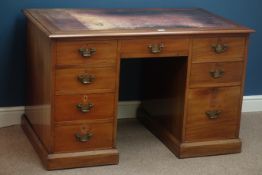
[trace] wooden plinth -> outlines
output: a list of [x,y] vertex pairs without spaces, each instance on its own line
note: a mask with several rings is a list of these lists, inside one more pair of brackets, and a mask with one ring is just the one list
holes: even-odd
[[47,152],[47,151],[35,133],[30,123],[26,117],[27,116],[22,116],[22,127],[25,133],[32,144],[35,150],[39,156],[44,165],[47,170],[70,168],[82,167],[91,166],[103,165],[118,164],[119,160],[119,154],[117,150],[117,149],[98,150],[94,151],[77,152],[69,153],[55,153],[51,154]]
[[207,156],[225,154],[237,153],[241,152],[241,140],[237,138],[238,139],[228,139],[224,140],[208,141],[200,142],[182,143],[177,139],[167,130],[152,119],[146,114],[140,111],[139,112],[137,116],[138,120],[142,122],[148,129],[166,145],[178,158],[187,158],[192,157]]

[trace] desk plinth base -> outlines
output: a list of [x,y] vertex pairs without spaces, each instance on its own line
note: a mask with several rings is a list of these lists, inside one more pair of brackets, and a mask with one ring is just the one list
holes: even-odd
[[137,116],[138,120],[142,122],[148,129],[166,145],[178,158],[186,158],[195,157],[208,156],[224,154],[239,153],[241,152],[241,140],[237,138],[238,139],[230,139],[222,140],[210,141],[198,142],[186,143],[182,143],[178,140],[168,131],[153,120],[146,114],[141,111],[140,110]]
[[93,166],[103,165],[118,164],[119,160],[119,154],[117,150],[117,149],[100,150],[96,151],[75,152],[71,153],[59,153],[49,154],[35,133],[30,123],[26,117],[26,115],[22,116],[22,127],[24,131],[40,158],[46,169],[49,170],[59,169],[72,168],[80,167]]

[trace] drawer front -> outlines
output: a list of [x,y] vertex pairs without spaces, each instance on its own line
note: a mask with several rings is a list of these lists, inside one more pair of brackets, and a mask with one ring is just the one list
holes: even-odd
[[117,47],[117,42],[115,41],[68,41],[64,41],[62,42],[58,42],[57,45],[57,64],[60,65],[79,65],[102,66],[113,65],[116,63]]
[[238,86],[234,87],[222,88],[209,88],[193,89],[189,90],[189,96],[187,110],[186,128],[185,137],[186,141],[201,141],[214,140],[234,138],[236,137],[239,117],[240,104],[240,100],[241,88]]
[[65,121],[84,120],[88,120],[101,119],[112,118],[114,117],[115,107],[115,94],[113,93],[102,93],[100,94],[76,95],[59,95],[55,97],[55,121],[58,122]]
[[217,86],[222,85],[220,86],[229,85],[240,85],[241,83],[243,73],[243,69],[244,63],[242,62],[220,62],[218,63],[198,63],[192,64],[191,68],[190,79],[190,87],[200,87]]
[[140,58],[147,57],[156,57],[183,56],[187,56],[188,54],[189,43],[189,39],[185,38],[181,39],[175,39],[177,38],[173,39],[138,39],[122,40],[121,43],[121,57],[124,58],[131,58],[136,57]]
[[59,93],[83,93],[104,92],[109,91],[114,92],[116,87],[116,68],[112,67],[108,67],[104,68],[97,68],[75,69],[57,69],[56,72],[56,92]]
[[245,40],[247,40],[243,37],[225,37],[217,38],[213,37],[215,38],[203,38],[193,39],[193,45],[192,58],[193,62],[197,62],[216,61],[239,60],[243,60],[243,59],[245,55]]
[[104,149],[113,147],[113,124],[111,123],[99,123],[95,124],[83,124],[79,125],[61,126],[57,126],[55,129],[54,152],[67,152],[93,150]]

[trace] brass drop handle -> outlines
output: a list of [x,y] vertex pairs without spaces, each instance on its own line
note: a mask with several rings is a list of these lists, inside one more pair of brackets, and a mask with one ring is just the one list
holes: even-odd
[[224,44],[215,44],[217,45],[212,45],[212,48],[215,53],[220,54],[226,52],[228,50],[228,46]]
[[76,106],[76,107],[79,111],[83,113],[87,113],[91,111],[90,110],[94,107],[94,104],[90,102],[86,103],[88,104],[78,103]]
[[163,43],[159,43],[161,44],[150,44],[148,47],[151,53],[154,54],[160,53],[164,47],[165,47]]
[[217,69],[213,71],[211,71],[209,72],[211,77],[215,79],[217,79],[223,77],[225,72],[223,70]]
[[77,133],[76,132],[75,137],[77,140],[77,141],[82,142],[86,142],[90,140],[92,138],[93,134],[92,133],[88,133],[84,134]]
[[95,53],[96,53],[96,49],[94,48],[80,48],[79,51],[80,55],[85,58],[89,58],[90,57]]
[[95,78],[95,76],[87,74],[82,74],[77,76],[78,81],[85,85],[90,84],[93,82],[94,82]]
[[208,118],[211,119],[217,119],[220,115],[222,112],[221,110],[213,110],[209,111],[205,111],[207,112],[205,113]]

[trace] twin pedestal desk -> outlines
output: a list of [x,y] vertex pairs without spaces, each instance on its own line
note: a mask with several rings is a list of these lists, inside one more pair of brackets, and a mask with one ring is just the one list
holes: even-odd
[[119,85],[120,59],[144,59],[141,76],[142,80],[142,102],[137,112],[137,118],[173,152],[177,157],[182,158],[233,153],[241,152],[241,142],[239,138],[239,133],[241,110],[247,55],[248,37],[253,30],[239,25],[201,9],[29,9],[24,11],[27,18],[28,53],[27,62],[27,97],[25,114],[22,118],[22,125],[24,130],[42,161],[48,170],[66,168],[112,164],[117,164],[119,160],[119,155],[116,145],[117,113]]

